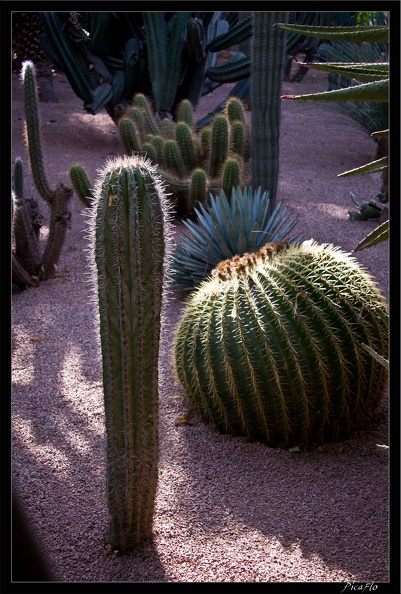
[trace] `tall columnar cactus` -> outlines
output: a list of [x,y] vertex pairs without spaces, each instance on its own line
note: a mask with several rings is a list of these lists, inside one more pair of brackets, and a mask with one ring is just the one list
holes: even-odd
[[347,437],[353,430],[365,427],[374,417],[383,397],[387,382],[387,370],[364,350],[363,343],[384,357],[387,356],[387,328],[381,314],[385,304],[373,280],[354,258],[334,247],[309,241],[290,246],[284,242],[266,244],[259,252],[234,257],[219,264],[208,279],[191,296],[177,330],[175,353],[176,371],[191,404],[204,420],[212,423],[221,431],[263,441],[274,447],[310,446],[315,443]]
[[285,32],[274,27],[275,23],[286,22],[287,13],[279,12],[254,12],[253,17],[253,39],[251,97],[252,111],[251,144],[251,174],[252,184],[255,188],[260,185],[268,190],[271,202],[271,208],[274,209],[276,199],[279,169],[279,142],[281,111],[280,101],[285,53]]
[[52,190],[46,175],[43,157],[40,126],[40,117],[36,79],[36,72],[34,64],[28,60],[23,63],[21,72],[24,94],[25,126],[26,141],[33,180],[40,195],[50,206],[49,232],[44,252],[41,257],[39,246],[39,230],[42,225],[42,219],[36,199],[24,199],[22,195],[23,188],[21,179],[22,171],[22,162],[21,158],[16,159],[14,175],[14,186],[15,196],[13,200],[14,214],[13,220],[15,243],[15,250],[13,254],[13,278],[19,287],[37,286],[39,280],[47,280],[54,276],[55,267],[60,255],[71,214],[68,210],[68,204],[72,194],[72,188],[60,182],[56,188]]
[[96,277],[100,319],[100,334],[103,370],[103,381],[107,442],[107,489],[110,518],[110,543],[113,548],[123,551],[140,546],[143,541],[151,536],[154,504],[157,481],[158,447],[158,359],[162,301],[169,242],[169,203],[156,169],[149,161],[139,156],[108,161],[100,174],[95,187],[93,204],[90,214],[93,266]]

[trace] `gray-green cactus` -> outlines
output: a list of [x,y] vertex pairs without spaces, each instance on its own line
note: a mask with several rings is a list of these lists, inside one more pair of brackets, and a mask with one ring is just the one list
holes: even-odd
[[177,330],[175,353],[175,366],[178,377],[193,408],[207,422],[211,422],[221,431],[265,442],[272,447],[307,447],[324,442],[348,437],[354,430],[364,428],[372,421],[383,398],[387,382],[387,370],[367,353],[363,345],[367,345],[383,357],[387,357],[387,329],[381,315],[385,304],[372,278],[361,268],[353,257],[337,248],[309,241],[290,246],[283,242],[266,244],[259,252],[235,257],[220,263],[209,278],[191,295]]
[[143,541],[151,537],[158,462],[158,357],[162,304],[167,262],[169,237],[170,205],[155,167],[141,156],[109,160],[99,175],[94,191],[93,205],[90,214],[90,235],[93,265],[99,307],[104,399],[107,441],[107,492],[110,517],[110,543],[113,548],[123,551],[140,546]]

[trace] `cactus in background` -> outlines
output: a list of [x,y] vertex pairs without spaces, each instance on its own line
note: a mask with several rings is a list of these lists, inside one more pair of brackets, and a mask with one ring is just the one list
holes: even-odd
[[194,124],[193,119],[193,107],[191,102],[187,99],[183,99],[180,103],[177,110],[177,122],[181,121],[186,123],[192,128]]
[[225,194],[229,196],[232,189],[240,185],[241,179],[241,167],[240,163],[238,159],[234,157],[235,158],[228,158],[224,164],[222,180],[222,188]]
[[224,115],[217,115],[213,120],[211,136],[210,155],[210,160],[209,169],[211,177],[217,177],[221,174],[223,165],[227,158],[229,145],[229,132],[228,121]]
[[77,195],[83,203],[85,207],[91,207],[91,193],[92,185],[90,181],[87,173],[85,169],[78,163],[74,163],[70,169],[70,178],[74,189]]
[[[330,63],[307,65],[309,67],[354,79],[360,83],[324,92],[300,95],[283,95],[281,99],[298,100],[326,101],[387,102],[389,90],[389,61],[372,63],[368,62],[352,62]],[[278,23],[277,27],[290,31],[301,32],[306,36],[317,37],[334,41],[353,41],[361,44],[368,42],[388,44],[389,29],[388,24],[388,13],[384,13],[385,25],[340,27],[313,27],[288,25],[284,23]],[[339,177],[358,174],[372,173],[379,171],[383,171],[384,200],[388,202],[388,159],[385,146],[385,153],[381,158],[355,169],[339,174]],[[387,239],[388,235],[389,224],[387,220],[378,227],[358,244],[355,249],[359,250],[376,244]],[[389,129],[373,132],[372,136],[387,143]]]
[[[146,153],[158,166],[159,173],[168,186],[179,216],[193,214],[193,207],[198,202],[204,203],[210,192],[217,192],[223,187],[227,195],[231,195],[231,189],[239,184],[244,184],[248,181],[249,141],[249,130],[246,122],[244,105],[239,98],[230,98],[221,113],[213,118],[211,126],[200,130],[191,125],[193,108],[189,101],[185,100],[180,103],[177,123],[165,117],[162,121],[152,116],[150,102],[144,95],[135,95],[132,102],[125,115],[120,121],[120,136],[127,155],[133,152]],[[145,120],[147,133],[142,134],[137,123]],[[202,169],[202,174],[197,173],[191,182],[193,173]],[[138,110],[133,120],[133,105]],[[156,152],[152,151],[148,143],[154,146]],[[206,174],[206,188],[203,180]]]
[[99,175],[94,191],[93,207],[90,212],[90,239],[99,306],[104,398],[107,441],[107,489],[110,518],[110,543],[114,550],[124,551],[137,547],[151,536],[155,495],[157,483],[158,441],[158,356],[161,325],[161,312],[169,243],[170,207],[161,181],[154,166],[141,156],[109,160]]
[[[291,218],[286,208],[281,209],[280,202],[269,217],[269,197],[266,191],[262,193],[260,188],[254,192],[250,186],[242,189],[238,186],[232,189],[230,202],[222,188],[216,197],[210,196],[210,205],[199,204],[194,210],[197,220],[193,221],[184,219],[184,223],[191,233],[183,237],[175,249],[172,260],[171,275],[174,289],[193,290],[222,260],[249,252],[257,251],[267,242],[282,240],[288,236],[296,223],[296,218]],[[299,236],[288,238],[289,243],[295,241]]]
[[278,22],[285,22],[287,13],[281,12],[254,12],[253,17],[253,42],[251,92],[252,113],[251,140],[251,174],[252,184],[256,187],[260,185],[269,191],[270,201],[270,208],[274,209],[276,199],[279,169],[279,142],[281,111],[281,93],[285,53],[285,33],[273,26]]
[[72,194],[72,189],[60,182],[53,191],[47,179],[44,165],[40,129],[40,120],[35,67],[31,61],[25,61],[22,66],[21,75],[24,91],[25,129],[27,147],[33,180],[40,195],[50,205],[49,233],[43,255],[40,257],[39,242],[39,232],[43,222],[37,202],[34,198],[24,199],[22,195],[23,190],[22,179],[22,160],[18,157],[15,162],[14,179],[13,218],[15,247],[13,255],[13,279],[20,288],[38,285],[38,281],[47,280],[54,275],[55,267],[60,255],[66,232],[71,216],[68,210],[68,203]]
[[192,135],[192,131],[189,125],[182,121],[177,123],[176,130],[176,138],[177,144],[179,148],[181,158],[185,168],[187,174],[194,170],[197,164],[196,162],[195,149]]
[[272,447],[308,447],[327,441],[347,438],[354,430],[364,428],[373,420],[384,395],[388,377],[387,370],[364,350],[363,343],[383,356],[387,357],[387,328],[381,317],[384,302],[373,280],[351,255],[341,252],[338,248],[309,241],[298,245],[289,246],[282,242],[266,244],[259,252],[229,259],[219,264],[208,279],[191,295],[177,330],[175,350],[176,372],[190,403],[206,422],[211,422],[221,431],[265,442]]
[[142,143],[140,139],[141,137],[141,133],[139,127],[136,126],[133,120],[128,117],[123,117],[119,122],[119,131],[121,140],[125,150],[126,154],[130,155],[134,152],[140,152]]

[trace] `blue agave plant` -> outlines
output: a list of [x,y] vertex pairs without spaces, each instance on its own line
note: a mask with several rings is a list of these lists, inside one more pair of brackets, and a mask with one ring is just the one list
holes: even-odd
[[[172,260],[171,275],[173,281],[172,288],[188,290],[194,289],[221,261],[234,256],[257,251],[266,243],[282,240],[290,233],[296,223],[296,218],[291,218],[287,208],[281,208],[282,202],[278,203],[270,217],[268,213],[269,205],[269,196],[267,191],[262,192],[260,186],[255,193],[251,187],[238,187],[233,188],[230,202],[223,190],[215,197],[210,193],[210,206],[201,205],[194,209],[196,220],[186,219],[182,221],[191,233],[184,236],[180,243],[176,245]],[[299,238],[295,236],[287,241],[292,242]]]

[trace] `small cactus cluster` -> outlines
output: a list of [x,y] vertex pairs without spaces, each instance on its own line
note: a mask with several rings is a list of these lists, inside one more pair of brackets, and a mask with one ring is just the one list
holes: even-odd
[[351,255],[331,246],[308,241],[292,245],[282,241],[267,244],[258,252],[235,257],[220,263],[207,279],[191,295],[177,330],[175,350],[175,366],[178,377],[193,408],[207,422],[211,422],[223,432],[265,442],[272,447],[308,447],[324,442],[348,437],[354,430],[363,428],[372,422],[384,395],[388,376],[387,369],[373,358],[363,346],[368,346],[385,358],[388,352],[388,330],[382,314],[386,306],[373,280]]
[[158,171],[172,195],[179,215],[191,215],[196,204],[206,204],[210,192],[216,193],[223,189],[229,197],[232,188],[246,183],[248,179],[249,143],[249,130],[246,123],[244,103],[236,97],[229,98],[223,111],[215,116],[209,125],[200,130],[194,127],[193,108],[189,99],[184,99],[179,103],[175,120],[166,119],[158,120],[154,117],[149,99],[143,94],[137,93],[119,124],[120,137],[127,155],[138,153],[145,156],[158,166]]

